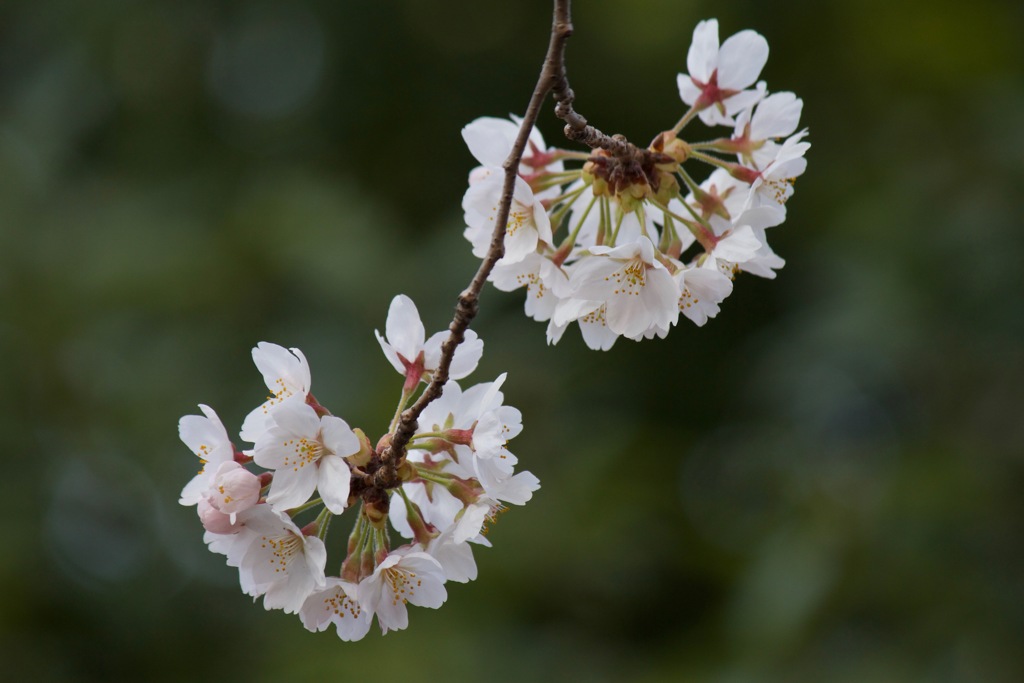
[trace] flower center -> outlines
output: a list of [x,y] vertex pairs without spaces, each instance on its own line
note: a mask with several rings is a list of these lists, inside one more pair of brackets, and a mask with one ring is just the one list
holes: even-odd
[[362,610],[358,603],[354,601],[339,587],[324,599],[327,610],[342,618],[349,617],[356,619],[361,615]]
[[400,600],[404,605],[414,593],[416,589],[422,585],[422,580],[418,578],[416,573],[396,567],[391,567],[383,571],[384,578],[392,594],[392,604],[396,606]]
[[617,288],[613,290],[613,294],[619,294],[639,296],[639,290],[646,286],[646,268],[644,262],[637,260],[630,262],[623,268],[609,277],[614,280]]
[[291,454],[285,455],[283,467],[291,467],[295,471],[319,460],[324,455],[328,453],[328,449],[317,439],[309,439],[305,437],[283,441],[283,446],[291,450]]
[[294,557],[302,551],[303,545],[302,539],[290,532],[285,536],[279,537],[261,537],[263,548],[270,548],[271,552],[267,560],[273,568],[275,573],[283,573],[287,571],[288,565]]

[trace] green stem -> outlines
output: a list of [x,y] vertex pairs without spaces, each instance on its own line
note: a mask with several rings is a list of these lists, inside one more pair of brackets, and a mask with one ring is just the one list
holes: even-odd
[[393,433],[401,419],[401,415],[407,406],[412,396],[415,392],[415,389],[405,389],[404,386],[399,403],[393,418],[389,426],[388,433]]
[[585,186],[563,195],[557,200],[556,199],[558,208],[551,214],[550,221],[552,228],[552,232],[555,232],[560,226],[564,217],[572,207],[575,201],[586,188]]
[[704,162],[716,167],[728,170],[730,163],[708,154],[695,150],[691,149],[691,153],[690,157]]
[[316,498],[301,505],[295,508],[288,510],[287,513],[290,517],[294,517],[299,514],[319,505],[323,504],[322,498]]
[[714,233],[709,224],[693,210],[681,195],[677,192],[676,196],[692,215],[696,222],[690,221],[674,213],[665,205],[663,205],[654,200],[650,200],[663,211],[666,215],[676,219],[686,226],[697,240],[709,253],[713,249],[715,240]]
[[581,160],[585,161],[590,159],[591,154],[589,153],[567,150],[559,150],[554,151],[552,155],[556,160],[563,160],[567,159],[576,160]]
[[590,201],[577,222],[575,227],[572,232],[562,243],[558,249],[571,249],[572,245],[574,245],[584,222],[591,211],[597,199],[596,195]]
[[672,133],[677,134],[698,114],[698,110],[692,105],[684,115],[675,125],[671,130]]
[[453,481],[453,475],[451,475],[424,469],[414,464],[418,479],[420,479],[441,485],[446,486]]
[[622,211],[620,206],[618,216],[611,238],[608,243],[608,246],[613,247],[616,245],[617,238],[623,222],[624,220],[625,212]]
[[595,245],[603,245],[607,236],[610,224],[610,213],[609,202],[607,197],[602,196],[600,200],[600,211],[598,231],[595,241]]
[[644,206],[642,203],[638,205],[636,210],[638,215],[638,219],[640,223],[641,233],[649,238],[649,235],[647,231],[646,220],[646,216]]
[[442,432],[424,432],[416,434],[410,438],[410,444],[418,440],[434,439],[435,438],[445,440],[447,440],[446,433]]
[[328,508],[325,507],[316,518],[315,522],[317,525],[317,536],[320,540],[324,540],[327,534],[333,515]]
[[688,172],[680,166],[678,169],[677,173],[689,189],[695,196],[700,194],[701,191],[699,186]]

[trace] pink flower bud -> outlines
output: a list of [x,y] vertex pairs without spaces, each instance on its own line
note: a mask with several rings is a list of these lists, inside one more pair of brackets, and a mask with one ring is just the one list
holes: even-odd
[[205,498],[199,500],[197,504],[197,511],[204,528],[211,533],[220,534],[232,534],[236,533],[242,529],[243,525],[237,522],[233,524],[231,521],[231,515],[219,511],[211,505],[209,501]]
[[258,502],[261,485],[259,477],[235,462],[231,461],[221,464],[216,473],[208,498],[210,504],[219,511],[226,514],[238,513],[253,506]]

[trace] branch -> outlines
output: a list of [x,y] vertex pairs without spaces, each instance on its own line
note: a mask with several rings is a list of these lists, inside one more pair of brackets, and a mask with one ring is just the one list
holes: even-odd
[[552,80],[551,89],[553,98],[557,101],[555,112],[556,116],[566,122],[564,133],[568,139],[584,144],[594,149],[603,149],[617,157],[633,157],[642,151],[620,135],[609,136],[587,123],[586,118],[576,112],[573,107],[575,95],[569,84],[565,66],[565,46],[573,31],[571,20],[571,0],[556,0],[552,42],[545,65],[545,72],[550,72]]
[[565,44],[572,33],[570,0],[555,0],[553,24],[548,49],[542,70],[510,154],[503,163],[504,183],[489,251],[469,285],[459,296],[454,317],[449,327],[450,335],[443,344],[440,362],[427,388],[414,404],[403,411],[388,446],[380,454],[381,467],[374,476],[374,486],[386,488],[397,485],[397,468],[404,459],[406,446],[417,429],[417,420],[427,405],[440,396],[449,377],[449,369],[457,347],[464,339],[465,332],[477,313],[480,293],[494,265],[504,254],[504,238],[520,163],[543,101],[548,92],[555,90],[560,108],[568,93],[567,116],[572,116],[587,139],[604,135],[586,125],[586,121],[574,113],[571,106],[572,91],[568,87],[563,59]]

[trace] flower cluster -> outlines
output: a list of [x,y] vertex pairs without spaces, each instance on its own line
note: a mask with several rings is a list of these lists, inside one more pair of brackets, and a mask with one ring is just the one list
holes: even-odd
[[[589,348],[608,350],[620,335],[635,340],[666,335],[681,314],[699,326],[718,313],[739,271],[772,279],[785,262],[767,245],[766,230],[783,223],[794,180],[805,171],[806,129],[797,132],[803,102],[791,92],[770,93],[759,77],[768,57],[768,43],[755,31],[741,31],[720,44],[716,19],[697,24],[687,59],[688,74],[678,75],[679,94],[689,108],[674,127],[657,135],[646,150],[624,142],[595,149],[591,154],[549,148],[535,129],[519,168],[504,239],[505,253],[488,278],[503,291],[527,288],[526,315],[548,323],[547,340],[556,344],[570,323],[576,321]],[[471,172],[463,203],[466,236],[478,258],[486,254],[502,193],[502,165],[518,129],[517,122],[482,117],[463,128],[463,138],[481,166]],[[679,134],[695,117],[708,126],[727,126],[730,133],[704,142],[686,142]],[[683,164],[702,161],[714,170],[700,183]],[[567,170],[563,163],[575,160],[583,165]]]
[[[404,457],[388,462],[388,446],[401,414],[438,369],[444,333],[427,338],[416,307],[408,297],[398,295],[391,304],[384,335],[376,335],[387,358],[404,379],[399,406],[387,433],[375,447],[363,432],[330,413],[311,393],[310,367],[301,351],[263,342],[253,349],[253,358],[269,390],[269,398],[245,417],[239,436],[252,447],[237,451],[216,412],[200,404],[202,414],[180,418],[180,439],[200,458],[201,470],[181,491],[180,504],[196,506],[210,550],[227,556],[227,564],[238,568],[242,591],[255,598],[262,595],[264,606],[299,614],[307,629],[320,632],[333,624],[343,641],[363,638],[375,615],[383,633],[408,626],[407,604],[436,608],[446,600],[446,581],[468,582],[477,576],[471,544],[489,545],[485,529],[506,504],[525,505],[540,483],[530,472],[514,472],[516,460],[506,443],[521,431],[520,411],[505,405],[501,387],[505,377],[464,390],[455,382],[474,372],[484,345],[471,331],[455,352],[442,396],[426,406]],[[333,517],[359,507],[336,575],[327,575],[327,533]],[[408,542],[392,548],[392,530]]]

